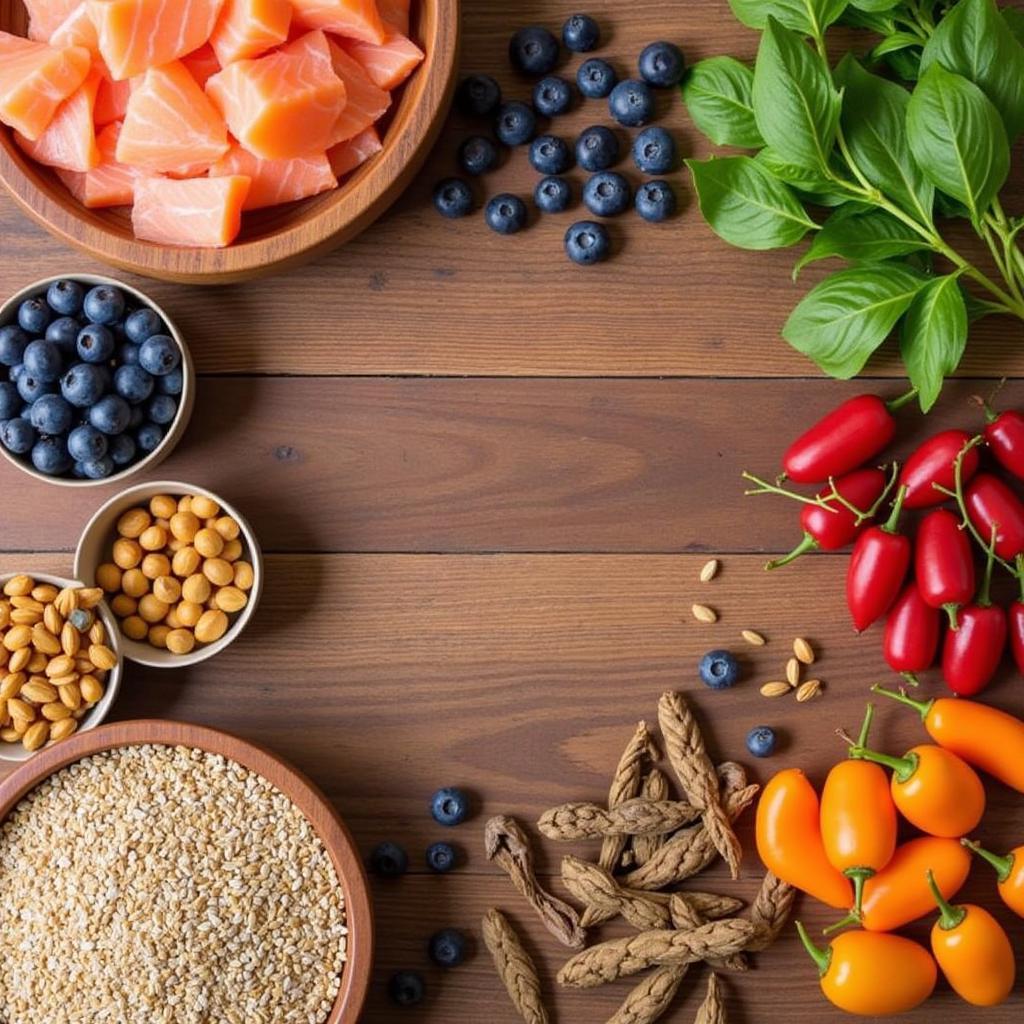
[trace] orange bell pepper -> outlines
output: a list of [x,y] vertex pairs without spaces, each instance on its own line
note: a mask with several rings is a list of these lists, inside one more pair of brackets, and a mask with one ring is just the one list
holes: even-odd
[[965,847],[973,851],[994,867],[997,873],[998,891],[1004,903],[1019,916],[1024,917],[1024,844],[1017,847],[1004,856],[1000,856],[985,849],[978,844],[965,838],[961,841]]

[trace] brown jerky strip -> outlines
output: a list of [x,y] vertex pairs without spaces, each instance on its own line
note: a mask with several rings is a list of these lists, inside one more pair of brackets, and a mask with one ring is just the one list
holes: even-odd
[[620,888],[610,873],[597,865],[588,863],[567,855],[562,862],[562,880],[571,894],[588,908],[595,908],[612,916],[620,913],[626,921],[639,930],[665,929],[671,925],[668,903],[651,900],[646,894],[630,893]]
[[752,905],[750,917],[755,926],[755,935],[747,949],[753,951],[759,951],[767,948],[777,939],[789,917],[797,891],[787,883],[779,879],[769,871],[765,875],[758,893]]
[[501,815],[490,818],[485,827],[485,848],[487,857],[507,872],[514,886],[534,908],[549,931],[564,944],[572,948],[581,948],[585,943],[585,935],[576,912],[572,907],[543,889],[536,878],[529,840],[517,822],[511,817]]
[[[640,792],[644,759],[652,759],[657,756],[649,731],[644,721],[640,721],[634,733],[623,752],[610,785],[607,806],[612,811],[621,804],[638,796]],[[620,834],[611,834],[604,837],[598,860],[599,865],[609,871],[613,871],[617,865],[627,842]]]
[[700,812],[686,803],[671,801],[653,802],[639,797],[622,803],[610,811],[590,802],[570,802],[548,809],[538,820],[537,827],[546,838],[558,841],[572,841],[609,836],[664,834],[675,831],[699,817]]
[[482,918],[482,934],[484,942],[491,954],[498,973],[520,1017],[528,1024],[548,1024],[549,1018],[542,1002],[538,972],[533,962],[522,945],[510,922],[496,909],[491,909]]
[[652,1024],[663,1016],[669,1008],[689,968],[689,965],[660,967],[641,980],[629,994],[613,1016],[609,1018],[607,1024]]
[[[677,893],[672,895],[669,906],[672,927],[680,930],[695,929],[707,923],[706,917],[699,912],[685,893]],[[749,970],[749,965],[745,956],[742,952],[733,954],[724,958],[716,958],[708,961],[711,967],[717,970],[744,971]]]
[[721,984],[716,974],[712,973],[709,978],[706,997],[695,1018],[694,1024],[727,1024],[727,1020],[721,990]]
[[[659,769],[653,768],[644,778],[641,788],[641,798],[653,801],[662,801],[669,799],[669,787],[667,777]],[[637,836],[632,842],[633,866],[638,867],[646,863],[656,851],[665,841],[664,835]]]

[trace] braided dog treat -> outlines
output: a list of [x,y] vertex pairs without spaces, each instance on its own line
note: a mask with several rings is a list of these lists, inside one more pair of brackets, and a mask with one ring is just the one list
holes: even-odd
[[497,971],[520,1017],[528,1024],[548,1024],[549,1018],[542,1002],[538,972],[509,921],[496,909],[491,909],[482,918],[482,934],[485,945],[491,953]]
[[[634,733],[623,752],[610,785],[607,805],[609,810],[613,810],[623,803],[636,797],[640,794],[644,761],[656,759],[657,753],[645,721],[640,721]],[[604,838],[598,860],[599,865],[609,871],[614,870],[621,857],[627,842],[620,834],[609,834]]]
[[[707,923],[707,918],[699,912],[687,898],[685,893],[672,894],[669,906],[672,927],[682,930],[698,928]],[[707,962],[716,970],[745,971],[750,967],[742,951],[723,958],[716,958]]]
[[694,1024],[727,1024],[727,1020],[722,996],[721,985],[717,975],[713,971],[708,980],[707,991],[705,999],[698,1011]]
[[674,801],[653,802],[642,798],[633,798],[610,810],[589,802],[570,802],[548,809],[537,822],[538,829],[547,838],[558,841],[570,841],[603,837],[617,837],[653,835],[673,832],[698,818],[701,812],[688,804]]
[[562,879],[570,893],[587,907],[588,912],[592,908],[611,917],[620,915],[637,930],[650,930],[669,927],[671,922],[668,902],[654,900],[647,894],[622,889],[614,879],[611,874],[598,865],[588,863],[571,856],[563,858],[561,871]]
[[[653,801],[662,801],[669,799],[669,789],[668,780],[664,773],[654,767],[645,775],[641,787],[641,797]],[[648,862],[656,851],[664,844],[666,837],[662,834],[635,837],[632,842],[633,866],[638,867]]]
[[607,1024],[652,1024],[666,1013],[689,969],[688,964],[677,966],[666,966],[657,968],[642,980],[632,989],[618,1009],[608,1020]]
[[796,893],[795,889],[769,871],[765,876],[751,908],[750,916],[757,930],[748,949],[752,951],[761,951],[771,945],[778,937],[789,918]]

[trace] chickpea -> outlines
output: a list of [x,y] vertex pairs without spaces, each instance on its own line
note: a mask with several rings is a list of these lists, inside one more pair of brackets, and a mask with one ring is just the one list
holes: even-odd
[[168,535],[167,530],[157,525],[152,525],[146,529],[139,538],[140,546],[146,551],[153,552],[160,551],[165,548],[168,540]]
[[224,539],[215,529],[203,528],[196,533],[193,542],[196,549],[204,558],[218,558],[223,551],[225,543]]
[[228,585],[217,590],[214,596],[218,608],[226,613],[231,614],[238,612],[248,603],[248,598],[245,592],[234,586]]
[[182,586],[182,597],[186,601],[201,605],[207,601],[212,591],[210,580],[201,572],[190,576],[185,580]]
[[123,619],[136,614],[138,606],[137,600],[124,593],[118,593],[111,601],[110,605],[111,609],[118,618]]
[[96,582],[106,593],[115,593],[121,589],[122,575],[122,571],[120,567],[113,563],[104,563],[97,567],[96,574]]
[[153,585],[153,595],[161,601],[169,605],[176,604],[180,598],[181,594],[181,584],[179,580],[169,574],[157,577]]
[[114,543],[112,551],[113,562],[124,571],[138,566],[143,556],[143,552],[141,546],[136,540],[122,537],[117,539]]
[[151,580],[155,580],[160,577],[165,576],[169,576],[171,572],[171,566],[170,561],[167,556],[161,553],[151,553],[146,555],[142,562],[141,568],[144,576]]
[[184,546],[174,553],[171,565],[173,574],[181,578],[185,578],[195,573],[199,570],[202,560],[200,554],[194,547]]
[[231,564],[220,558],[208,558],[203,562],[202,573],[216,586],[226,586],[234,580],[234,569]]
[[254,584],[254,571],[252,566],[249,562],[243,561],[238,561],[234,567],[234,585],[245,591],[250,590]]
[[202,605],[197,603],[183,600],[177,606],[175,610],[178,621],[185,627],[194,627],[198,622],[204,610]]
[[221,556],[224,560],[234,564],[241,556],[243,550],[241,540],[237,539],[228,540],[225,544]]
[[196,495],[192,497],[191,510],[195,515],[202,519],[216,517],[220,511],[220,507],[214,500],[207,496],[203,495]]
[[165,618],[169,610],[168,605],[152,594],[147,594],[139,601],[138,613],[141,618],[146,622],[153,624],[158,623]]
[[192,511],[178,511],[170,520],[170,529],[174,537],[187,543],[191,543],[201,525],[198,517]]
[[122,632],[130,639],[136,641],[142,641],[146,636],[149,628],[147,623],[137,614],[132,614],[124,619],[121,624]]
[[198,642],[206,644],[219,640],[227,631],[229,624],[228,616],[221,610],[207,610],[201,617],[195,628],[195,637]]
[[93,704],[101,700],[105,691],[103,684],[94,676],[88,675],[81,678],[79,685],[82,698],[86,703]]
[[153,646],[159,648],[166,648],[167,644],[167,638],[171,631],[167,625],[161,624],[156,624],[149,629],[148,636],[148,642]]
[[213,528],[223,537],[225,541],[230,541],[238,538],[240,534],[240,527],[237,521],[233,518],[229,516],[221,516],[214,521]]
[[121,537],[132,539],[137,539],[150,524],[151,518],[148,512],[141,508],[133,508],[122,514],[117,523],[117,530]]
[[172,606],[169,610],[164,620],[163,624],[173,631],[182,628],[183,625],[178,617],[176,607]]
[[172,653],[184,655],[189,653],[194,649],[195,643],[195,637],[191,630],[182,628],[170,631],[166,638],[166,646]]
[[184,495],[177,501],[177,512],[187,512],[191,510],[192,497],[188,495]]
[[150,501],[150,511],[154,518],[168,520],[178,511],[178,504],[173,498],[168,495],[155,495]]
[[142,571],[136,567],[125,572],[122,578],[121,588],[124,594],[132,598],[140,598],[145,594],[149,592],[150,586],[150,582]]

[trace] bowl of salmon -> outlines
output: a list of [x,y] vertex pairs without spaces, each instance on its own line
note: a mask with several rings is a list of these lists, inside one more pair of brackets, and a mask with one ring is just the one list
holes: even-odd
[[152,277],[210,285],[241,280],[293,265],[339,245],[373,222],[411,182],[440,130],[454,83],[458,32],[458,0],[0,0],[0,180],[20,207],[57,237],[116,267]]

